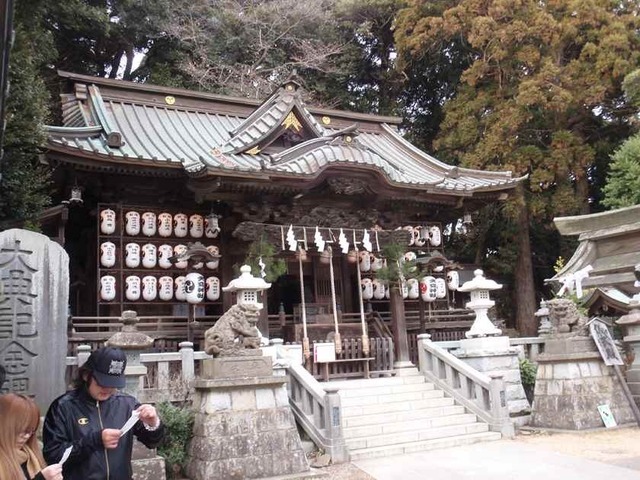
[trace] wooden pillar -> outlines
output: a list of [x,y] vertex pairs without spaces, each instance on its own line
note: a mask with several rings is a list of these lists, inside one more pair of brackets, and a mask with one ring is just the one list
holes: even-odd
[[414,365],[410,361],[407,332],[406,326],[404,301],[397,285],[391,288],[390,297],[391,321],[394,340],[394,347],[396,355],[394,366],[396,368],[410,367]]

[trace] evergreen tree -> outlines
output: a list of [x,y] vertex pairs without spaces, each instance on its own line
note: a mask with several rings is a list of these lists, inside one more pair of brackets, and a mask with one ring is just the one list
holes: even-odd
[[37,216],[50,202],[50,169],[40,163],[41,147],[44,141],[43,127],[47,118],[48,93],[40,74],[41,69],[50,60],[51,38],[40,26],[43,2],[16,2],[14,20],[15,42],[10,54],[9,79],[9,93],[6,106],[6,130],[4,140],[4,155],[2,163],[2,179],[0,183],[0,221],[14,220],[23,221],[28,228],[37,228]]
[[[516,175],[528,175],[524,187],[496,218],[500,223],[502,232],[514,232],[500,247],[492,249],[490,255],[504,255],[504,263],[513,262],[516,316],[516,327],[524,334],[536,334],[535,313],[536,308],[534,274],[536,256],[531,247],[532,230],[548,228],[554,216],[588,212],[596,193],[590,184],[602,173],[601,162],[607,162],[607,150],[619,137],[628,134],[627,107],[622,97],[621,84],[624,75],[637,67],[640,56],[636,32],[639,20],[637,2],[612,2],[605,0],[582,0],[543,2],[531,0],[478,2],[474,0],[451,2],[441,15],[431,15],[425,0],[410,0],[397,21],[398,48],[403,56],[420,57],[424,50],[437,50],[445,42],[459,41],[473,49],[473,61],[463,74],[455,96],[445,106],[446,115],[436,145],[440,156],[457,157],[463,166],[482,169],[512,170]],[[517,254],[505,253],[515,246]],[[549,239],[544,246],[559,242]]]

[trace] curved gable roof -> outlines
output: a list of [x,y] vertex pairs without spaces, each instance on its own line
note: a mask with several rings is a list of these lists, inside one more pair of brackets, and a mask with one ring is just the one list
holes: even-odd
[[[332,165],[377,171],[392,187],[416,189],[456,196],[467,196],[479,192],[501,192],[511,190],[521,179],[512,177],[511,172],[486,172],[455,167],[441,162],[407,142],[388,122],[399,122],[394,118],[309,108],[302,101],[300,89],[295,82],[287,82],[262,104],[248,100],[65,73],[60,73],[74,84],[74,93],[62,95],[64,126],[48,126],[48,147],[60,157],[89,158],[95,163],[182,169],[191,176],[222,175],[248,179],[289,179],[312,180],[325,168]],[[295,146],[268,154],[260,149],[270,144],[288,127],[287,120],[292,112],[304,130],[307,140]],[[324,127],[316,120],[316,115],[326,116],[331,125]]]

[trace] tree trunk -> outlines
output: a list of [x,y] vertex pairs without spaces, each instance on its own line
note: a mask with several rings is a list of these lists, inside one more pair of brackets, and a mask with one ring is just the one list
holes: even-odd
[[519,193],[521,202],[517,220],[519,236],[517,236],[518,248],[518,258],[515,271],[516,326],[517,330],[521,335],[532,336],[537,336],[536,302],[532,260],[531,254],[529,216],[528,208],[522,192]]
[[394,338],[395,364],[403,366],[411,362],[410,361],[406,324],[404,302],[400,291],[397,285],[391,287],[390,298],[390,302],[392,331]]

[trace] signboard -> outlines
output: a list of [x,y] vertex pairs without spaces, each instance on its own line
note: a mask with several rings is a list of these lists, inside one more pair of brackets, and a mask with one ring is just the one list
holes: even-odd
[[605,364],[608,366],[617,365],[624,365],[624,362],[622,358],[606,324],[596,317],[597,318],[592,319],[589,325],[591,335],[596,344]]
[[617,426],[617,423],[614,418],[609,406],[605,404],[606,405],[602,405],[596,406],[600,414],[606,428],[609,428]]
[[335,345],[332,341],[327,343],[314,343],[314,363],[323,363],[335,361]]

